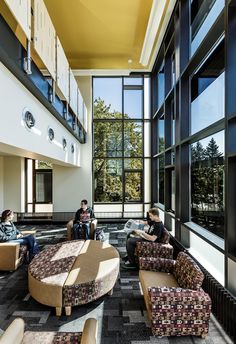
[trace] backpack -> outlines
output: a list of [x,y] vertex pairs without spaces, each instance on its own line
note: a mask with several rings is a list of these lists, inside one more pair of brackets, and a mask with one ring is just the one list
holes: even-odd
[[105,234],[102,228],[97,228],[95,232],[95,240],[104,241],[105,239]]

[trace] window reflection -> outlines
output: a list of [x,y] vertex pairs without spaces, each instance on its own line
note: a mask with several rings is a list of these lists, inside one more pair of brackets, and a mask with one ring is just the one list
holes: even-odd
[[142,123],[137,122],[133,121],[125,121],[124,126],[124,155],[127,157],[135,157],[142,156],[143,152],[143,140],[142,127]]
[[94,109],[93,113],[94,119],[103,118],[122,118],[122,78],[93,78],[93,97]]
[[191,145],[191,211],[192,221],[207,229],[217,235],[223,238],[224,236],[224,132],[223,131],[199,141]]
[[165,131],[164,127],[165,123],[164,118],[164,114],[160,119],[159,117],[158,124],[158,152],[160,152],[164,151],[165,147]]
[[125,202],[132,202],[130,201],[137,202],[141,202],[142,200],[142,173],[140,172],[130,172],[125,171]]
[[225,65],[224,56],[224,42],[221,42],[197,73],[195,73],[191,81],[191,133],[195,133],[220,119],[224,117],[224,69]]
[[94,123],[94,156],[99,157],[97,156],[104,157],[122,157],[122,124],[119,120],[119,122],[105,121],[107,122],[98,122]]
[[144,91],[140,90],[125,90],[124,93],[124,119],[134,118],[141,119],[142,119],[143,115],[142,93]]
[[117,202],[122,201],[122,159],[94,159],[94,192],[95,202]]
[[164,101],[164,97],[165,91],[164,93],[165,88],[164,75],[164,62],[163,62],[157,75],[157,108],[158,110],[163,103]]
[[162,155],[158,160],[158,202],[162,204],[164,204],[164,155]]

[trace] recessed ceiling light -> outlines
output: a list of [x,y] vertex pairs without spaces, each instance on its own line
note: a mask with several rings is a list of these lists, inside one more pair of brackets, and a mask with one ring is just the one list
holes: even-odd
[[128,59],[128,63],[131,64],[133,62],[132,59]]

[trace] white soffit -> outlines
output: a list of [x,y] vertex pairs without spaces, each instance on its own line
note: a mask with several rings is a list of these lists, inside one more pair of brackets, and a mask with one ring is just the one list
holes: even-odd
[[[157,33],[160,28],[160,24],[162,20],[163,13],[165,9],[167,0],[153,0],[153,3],[149,20],[146,33],[142,50],[140,58],[140,63],[145,66],[147,66],[150,58],[155,41]],[[149,68],[150,71],[152,67],[156,58],[158,52],[164,36],[166,30],[172,13],[176,2],[176,0],[170,0],[168,6],[162,25],[158,39],[152,58]]]

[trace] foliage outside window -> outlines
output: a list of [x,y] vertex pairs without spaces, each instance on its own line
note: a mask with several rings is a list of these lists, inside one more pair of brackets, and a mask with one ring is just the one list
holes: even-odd
[[160,119],[159,117],[158,124],[158,152],[160,152],[164,151],[165,147],[165,125],[164,114]]
[[[143,98],[143,90],[135,88],[142,87],[143,81],[139,87],[140,82],[139,78],[133,78],[137,85],[132,90],[132,80],[130,85],[126,77],[124,80],[125,84],[129,86],[124,86],[123,92],[119,85],[122,84],[122,78],[94,78],[94,93],[93,110],[94,120],[93,124],[94,138],[94,202],[142,202],[142,189],[143,167],[142,159],[143,155]],[[122,107],[119,100],[122,93],[123,95],[124,109],[124,113],[120,112]],[[115,86],[112,86],[114,80]],[[108,102],[112,99],[112,103]],[[129,87],[129,89],[124,88]]]
[[162,155],[158,160],[158,202],[162,204],[164,204],[164,155]]
[[223,131],[212,136],[197,142],[191,145],[191,211],[192,221],[205,228],[217,235],[223,238],[224,236],[224,133]]

